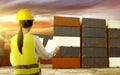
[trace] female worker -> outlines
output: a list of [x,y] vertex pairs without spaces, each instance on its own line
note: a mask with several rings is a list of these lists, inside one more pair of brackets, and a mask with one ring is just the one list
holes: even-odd
[[56,47],[54,51],[52,52],[51,53],[46,51],[41,43],[41,42],[38,37],[29,33],[30,30],[32,26],[34,18],[30,10],[26,9],[22,9],[20,10],[19,10],[17,14],[16,19],[19,20],[20,28],[18,34],[11,38],[11,46],[10,61],[14,69],[14,74],[17,75],[41,75],[41,70],[39,62],[39,57],[41,58],[48,59],[53,58],[51,57],[59,51],[59,47]]

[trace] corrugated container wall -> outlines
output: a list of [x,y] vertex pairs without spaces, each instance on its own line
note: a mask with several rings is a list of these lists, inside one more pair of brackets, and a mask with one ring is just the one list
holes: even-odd
[[67,17],[63,17],[55,16],[54,19],[54,35],[53,39],[57,39],[58,41],[58,45],[62,46],[60,48],[60,52],[54,56],[53,60],[52,61],[53,68],[80,68],[80,61],[81,63],[80,54],[80,20],[79,18]]
[[82,38],[81,44],[82,42],[81,46],[82,44],[82,55],[81,53],[82,57],[82,67],[85,68],[92,67],[90,68],[96,67],[94,68],[108,67],[108,63],[107,50],[107,35],[106,28],[107,30],[106,25],[106,20],[104,19],[99,19],[87,18],[83,18],[82,21],[82,26],[81,24],[82,28],[81,26],[82,30],[82,35],[81,40]]

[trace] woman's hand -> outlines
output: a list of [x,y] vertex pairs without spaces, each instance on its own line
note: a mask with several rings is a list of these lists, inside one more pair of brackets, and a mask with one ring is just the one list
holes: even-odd
[[53,55],[54,55],[60,51],[60,46],[56,47],[54,51],[53,50]]

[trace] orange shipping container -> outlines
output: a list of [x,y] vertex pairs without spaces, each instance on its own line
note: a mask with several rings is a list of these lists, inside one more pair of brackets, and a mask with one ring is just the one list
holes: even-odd
[[67,57],[69,58],[63,57],[65,58],[53,58],[52,61],[52,67],[55,68],[80,68],[80,58],[78,57],[79,58],[75,57]]
[[50,59],[48,60],[40,60],[40,63],[43,64],[52,64],[52,60]]
[[9,57],[10,59],[9,55],[10,57],[10,50],[4,50],[3,62],[3,66],[10,66],[11,65],[10,62]]
[[68,17],[66,17],[54,16],[54,25],[57,26],[75,26],[80,27],[80,18]]

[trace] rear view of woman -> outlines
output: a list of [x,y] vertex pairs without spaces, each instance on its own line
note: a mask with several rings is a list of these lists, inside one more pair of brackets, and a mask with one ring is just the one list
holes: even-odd
[[33,16],[30,10],[28,9],[22,9],[18,11],[16,18],[19,22],[20,30],[19,28],[18,34],[12,37],[11,40],[11,46],[10,61],[12,65],[12,66],[14,69],[14,74],[17,75],[42,75],[41,72],[40,64],[39,62],[39,58],[48,59],[53,58],[51,57],[59,51],[59,47],[56,47],[54,51],[52,52],[51,53],[46,51],[43,46],[41,42],[37,36],[33,35],[30,33],[29,32],[33,24],[34,17]]

